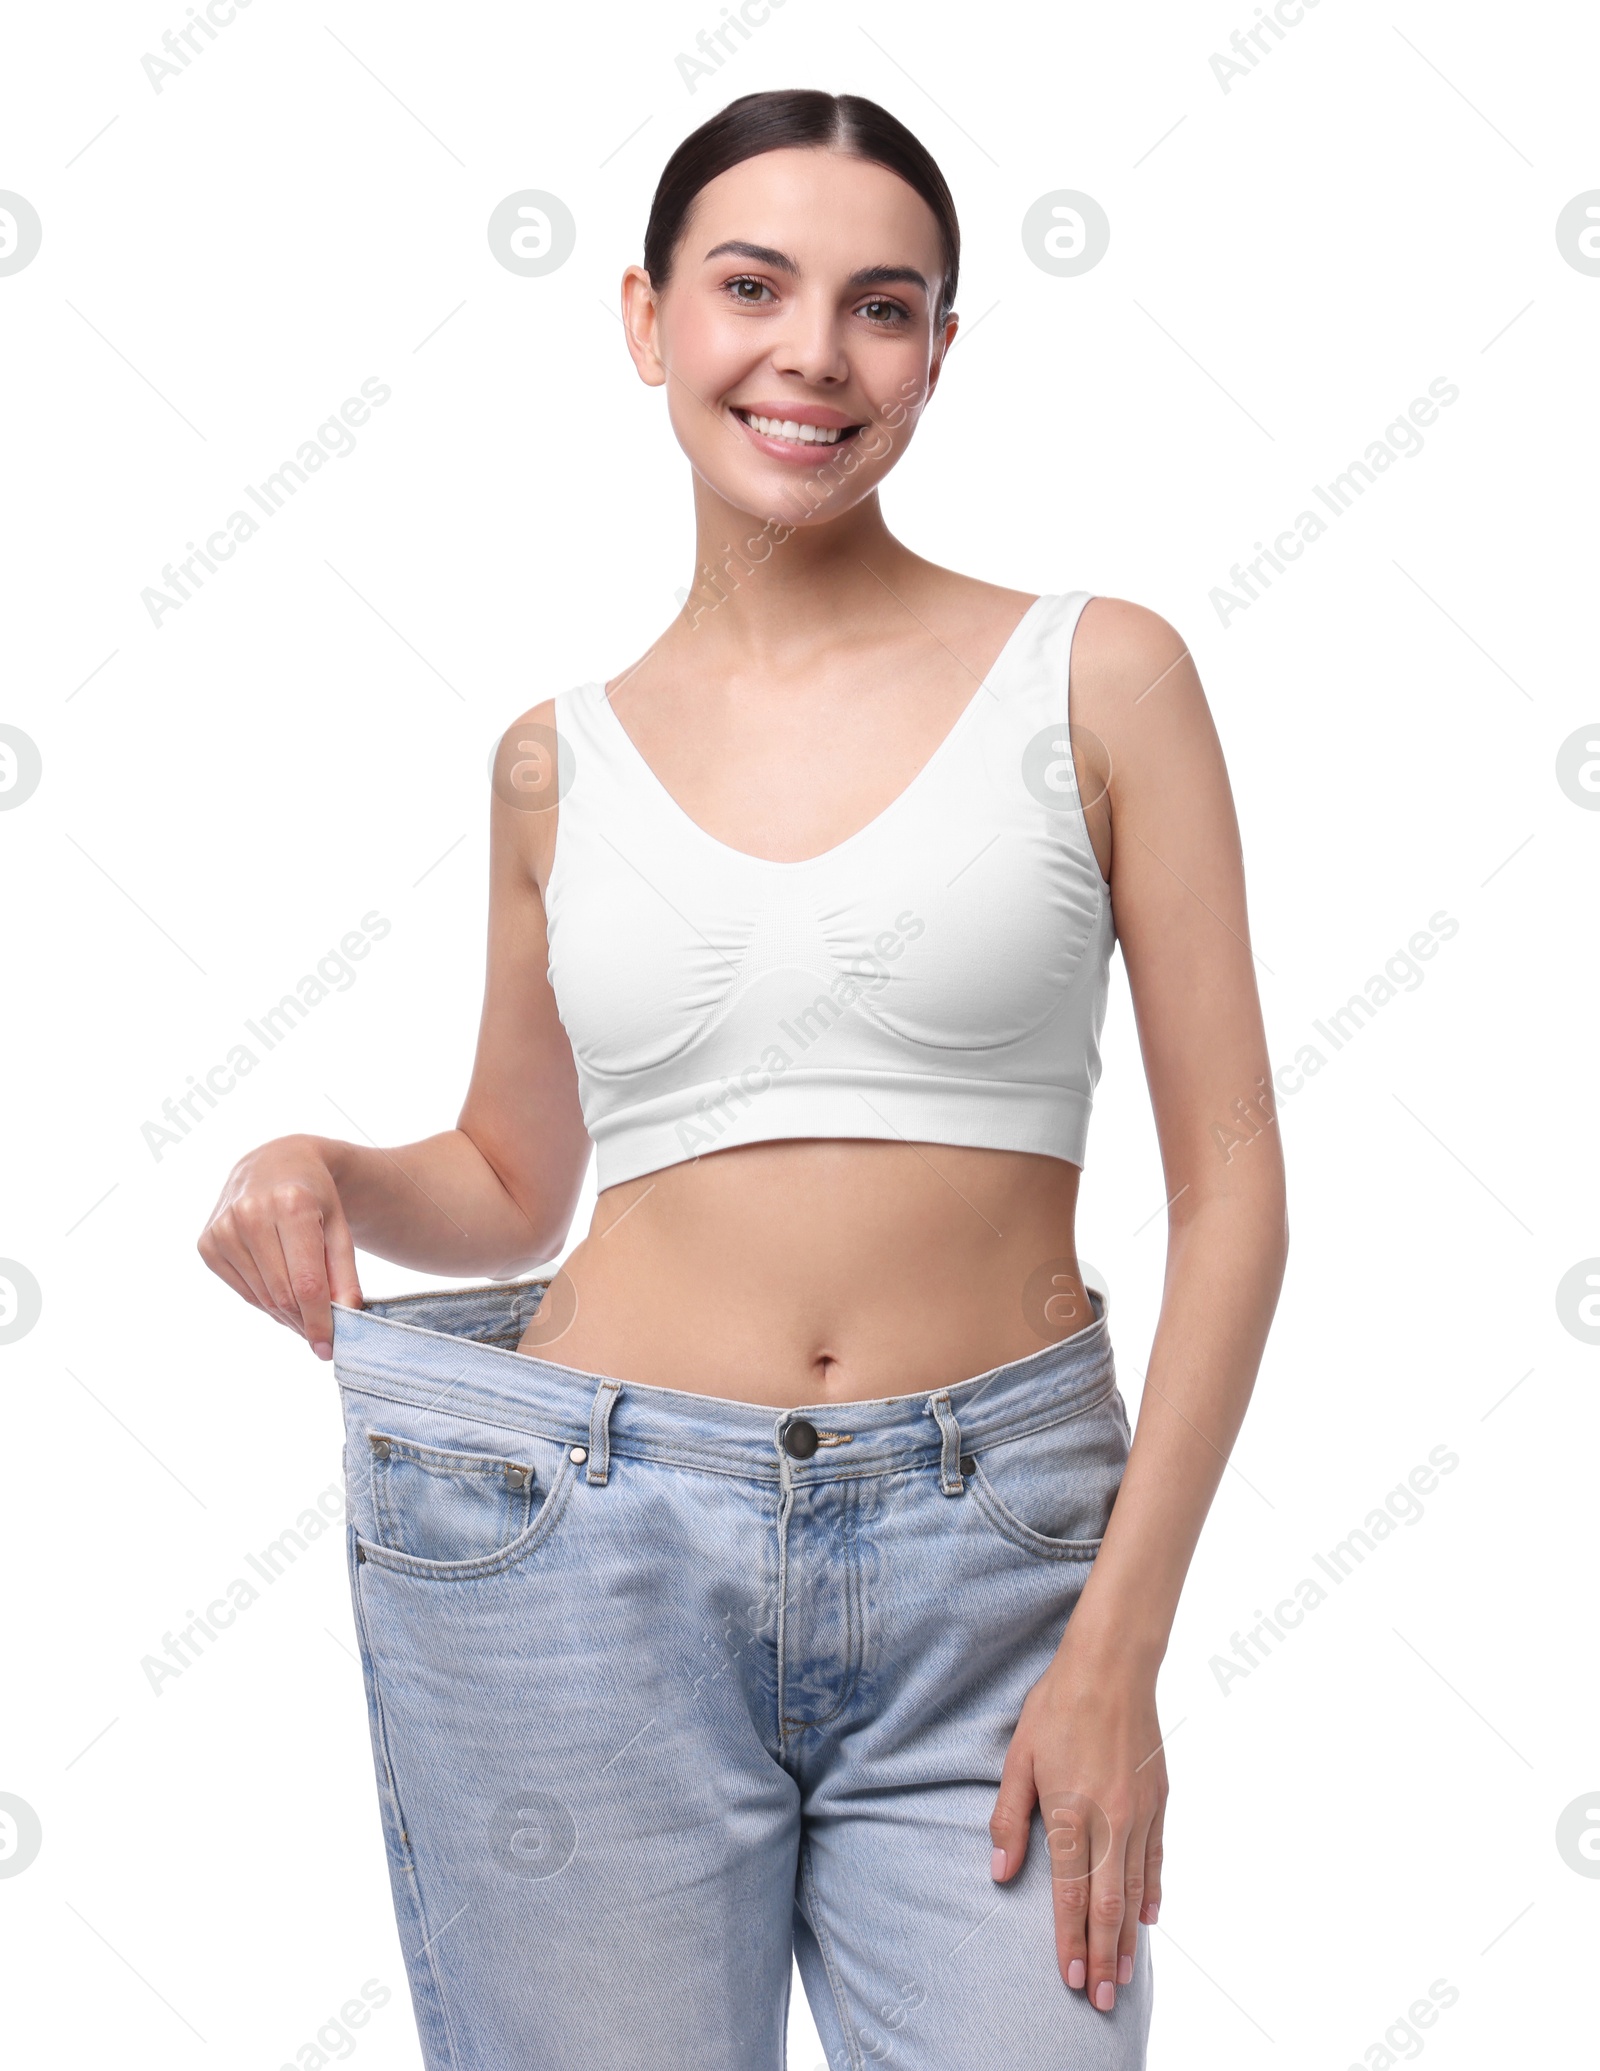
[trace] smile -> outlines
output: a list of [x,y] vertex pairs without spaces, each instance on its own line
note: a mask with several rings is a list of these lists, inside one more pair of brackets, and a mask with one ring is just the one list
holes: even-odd
[[793,448],[816,446],[833,447],[856,436],[864,428],[860,424],[838,427],[830,427],[759,415],[734,407],[732,414],[760,439]]

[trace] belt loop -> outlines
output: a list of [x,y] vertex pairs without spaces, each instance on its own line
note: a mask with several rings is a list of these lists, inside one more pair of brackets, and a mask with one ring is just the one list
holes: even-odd
[[609,1478],[609,1420],[622,1386],[620,1381],[606,1378],[597,1388],[591,1411],[586,1479],[592,1485],[604,1485]]
[[948,1390],[931,1397],[928,1407],[938,1421],[942,1435],[940,1466],[940,1488],[945,1496],[955,1496],[964,1493],[964,1479],[960,1470],[960,1431],[951,1407]]

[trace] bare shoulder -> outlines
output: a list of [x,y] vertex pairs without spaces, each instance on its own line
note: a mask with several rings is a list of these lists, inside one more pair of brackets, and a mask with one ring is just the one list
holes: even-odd
[[506,726],[497,744],[492,769],[492,839],[497,849],[516,858],[543,891],[553,856],[559,775],[555,698],[550,697],[531,705]]
[[1185,638],[1168,620],[1149,608],[1121,598],[1094,595],[1084,606],[1074,636],[1071,666],[1071,698],[1074,725],[1083,730],[1082,750],[1115,793],[1117,773],[1127,780],[1159,759],[1168,763],[1215,752],[1216,737],[1205,695]]
[[1187,643],[1176,629],[1155,611],[1128,600],[1105,596],[1092,596],[1083,608],[1073,642],[1073,688],[1115,703],[1138,698],[1152,685],[1188,659]]
[[554,733],[556,714],[556,700],[552,695],[529,707],[508,723],[502,734],[501,749],[514,744],[513,737],[519,734],[526,735],[537,732]]

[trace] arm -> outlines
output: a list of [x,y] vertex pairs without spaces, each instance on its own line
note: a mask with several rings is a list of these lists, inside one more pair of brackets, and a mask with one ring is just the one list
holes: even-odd
[[[1110,1526],[1069,1630],[1075,1653],[1137,1657],[1152,1674],[1164,1654],[1180,1593],[1204,1521],[1246,1410],[1281,1286],[1288,1246],[1284,1168],[1278,1130],[1271,1124],[1270,1067],[1250,947],[1242,857],[1228,774],[1198,676],[1178,634],[1156,615],[1112,599],[1087,605],[1078,713],[1109,751],[1113,841],[1112,894],[1159,1141],[1168,1211],[1167,1271],[1135,1438]],[[1260,1118],[1261,1134],[1228,1152],[1218,1135],[1238,1132],[1235,1103],[1243,1098]]]
[[[553,845],[555,811],[512,804],[518,792],[497,780],[492,797],[487,973],[474,1070],[457,1126],[414,1143],[388,1149],[309,1134],[278,1139],[247,1155],[232,1172],[197,1247],[208,1264],[247,1300],[307,1337],[321,1357],[331,1357],[331,1300],[360,1306],[354,1248],[424,1271],[510,1277],[556,1255],[566,1236],[589,1158],[574,1065],[549,984],[542,879]],[[548,700],[508,730],[496,768],[503,769],[513,738],[531,722],[554,724]]]
[[[1058,1939],[1069,1984],[1087,1986],[1093,2004],[1129,1976],[1137,1922],[1157,1917],[1165,1775],[1155,1705],[1156,1676],[1198,1537],[1247,1407],[1283,1277],[1288,1241],[1281,1143],[1271,1119],[1270,1069],[1251,953],[1239,832],[1220,744],[1194,666],[1178,634],[1160,617],[1117,599],[1094,599],[1084,608],[1072,659],[1072,702],[1086,799],[1109,781],[1113,899],[1160,1144],[1170,1222],[1163,1300],[1133,1443],[1106,1535],[1050,1670],[1030,1695],[1001,1787],[995,1839],[1011,1875],[1025,1850],[1032,1797],[1058,1801],[1069,1835],[1098,1866],[1092,1876],[1057,1883]],[[1227,1154],[1216,1125],[1234,1126],[1240,1098],[1260,1117],[1261,1132]]]

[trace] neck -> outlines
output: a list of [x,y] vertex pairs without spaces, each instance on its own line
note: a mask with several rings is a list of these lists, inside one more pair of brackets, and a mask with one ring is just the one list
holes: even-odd
[[696,573],[681,613],[678,628],[720,648],[754,657],[789,640],[794,631],[823,623],[844,630],[854,621],[881,624],[885,608],[906,591],[912,573],[927,566],[888,531],[876,490],[837,518],[798,522],[814,500],[795,493],[793,514],[764,517],[730,504],[696,478]]

